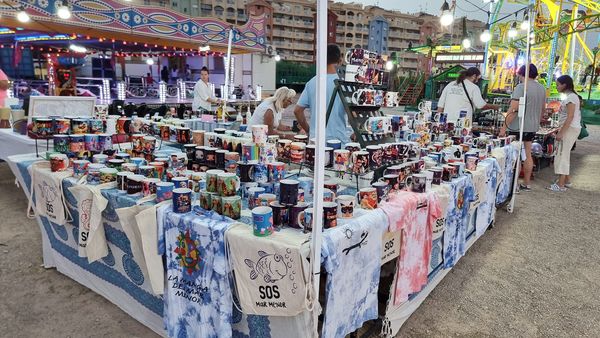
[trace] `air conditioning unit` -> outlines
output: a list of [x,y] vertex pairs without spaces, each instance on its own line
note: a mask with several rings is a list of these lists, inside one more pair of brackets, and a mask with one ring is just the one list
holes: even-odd
[[265,54],[272,57],[276,55],[277,54],[276,49],[273,45],[266,45],[265,48]]

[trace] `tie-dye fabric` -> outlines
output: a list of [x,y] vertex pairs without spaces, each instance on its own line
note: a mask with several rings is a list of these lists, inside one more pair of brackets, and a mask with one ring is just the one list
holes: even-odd
[[408,300],[409,295],[420,291],[427,282],[432,245],[432,228],[437,219],[443,215],[438,198],[435,193],[417,193],[402,191],[397,194],[393,195],[388,202],[383,204],[382,208],[388,216],[390,221],[390,231],[402,231],[400,253],[398,260],[396,284],[394,288],[394,304],[397,305]]
[[446,222],[446,228],[444,234],[444,267],[449,268],[453,267],[461,256],[464,255],[470,205],[474,198],[474,190],[471,175],[464,175],[447,183],[451,189]]
[[164,234],[163,242],[159,247],[165,249],[167,272],[164,299],[164,320],[167,332],[170,337],[216,337],[220,338],[232,336],[232,295],[228,275],[230,270],[225,253],[225,244],[224,237],[225,231],[232,221],[215,213],[196,208],[191,212],[183,214],[173,213],[171,204],[158,208],[158,223]]
[[483,235],[495,217],[496,207],[495,203],[496,199],[496,194],[495,194],[498,182],[498,176],[500,172],[500,168],[495,158],[489,158],[479,163],[479,168],[484,168],[486,175],[486,186],[487,192],[485,196],[481,201],[477,211],[476,224],[476,232],[478,238]]
[[326,287],[326,307],[325,318],[322,331],[322,337],[343,337],[359,328],[367,321],[378,318],[378,303],[377,294],[379,283],[382,247],[382,236],[388,225],[387,217],[381,210],[377,209],[367,213],[343,225],[323,231],[322,256],[324,266],[328,273]]

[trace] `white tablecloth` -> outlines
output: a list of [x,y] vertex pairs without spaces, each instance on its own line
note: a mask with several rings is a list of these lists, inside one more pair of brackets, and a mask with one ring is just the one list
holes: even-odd
[[[10,129],[0,129],[0,159],[6,161],[9,156],[25,154],[35,154],[36,152],[35,140],[28,137],[28,136],[19,134]],[[53,149],[53,144],[52,140],[38,140],[38,150],[40,153],[46,151],[46,145],[49,144],[49,150]]]

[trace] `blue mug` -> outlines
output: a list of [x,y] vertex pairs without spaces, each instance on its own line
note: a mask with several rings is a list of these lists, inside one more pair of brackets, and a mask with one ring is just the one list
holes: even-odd
[[305,202],[312,202],[313,198],[312,199],[313,193],[313,178],[309,177],[300,177],[297,179],[299,183],[299,189],[302,189],[304,192],[304,198]]
[[267,166],[261,163],[254,165],[254,181],[260,183],[267,183],[269,180],[268,171]]
[[192,195],[192,190],[188,188],[179,188],[173,190],[173,211],[176,213],[187,213],[191,211]]
[[327,140],[326,142],[326,146],[329,147],[333,148],[333,150],[341,149],[342,145],[342,143],[341,141],[336,139],[331,139],[333,140]]
[[263,237],[271,235],[273,231],[273,212],[271,207],[264,206],[260,206],[253,209],[252,210],[254,235]]
[[159,182],[157,183],[156,184],[156,196],[157,194],[156,200],[157,202],[161,202],[172,198],[173,195],[174,185],[172,182]]

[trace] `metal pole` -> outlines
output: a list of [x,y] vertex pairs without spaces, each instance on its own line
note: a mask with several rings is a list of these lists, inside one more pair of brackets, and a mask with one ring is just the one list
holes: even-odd
[[[593,58],[591,75],[588,93],[588,102],[591,98],[591,94],[595,78],[596,62],[596,58],[598,54],[599,50],[597,46],[593,51]],[[599,39],[600,41],[600,36]]]
[[[231,53],[232,44],[234,33],[233,27],[231,27],[229,31],[228,41],[227,54],[227,61],[225,65],[225,74],[224,93],[221,93],[225,103],[228,101],[229,97],[229,79],[230,75]],[[223,106],[222,118],[222,122],[226,122],[225,111],[225,104]]]
[[[519,139],[523,140],[523,133],[525,112],[528,92],[529,76],[529,69],[531,53],[531,34],[533,30],[533,24],[532,19],[535,18],[535,0],[530,0],[529,5],[529,23],[527,31],[527,45],[525,59],[525,72],[524,93],[523,97],[519,101],[519,109],[518,116],[520,120]],[[507,207],[507,211],[510,213],[514,213],[514,207],[521,165],[521,153],[524,146],[522,141],[520,141],[519,152],[518,150],[515,173],[512,191],[511,199]]]
[[[316,101],[316,106],[312,112],[313,114],[317,114],[315,130],[316,142],[316,151],[314,173],[314,211],[311,249],[311,263],[312,269],[314,302],[318,302],[319,295],[320,279],[322,230],[323,224],[323,201],[325,157],[326,121],[327,65],[327,14],[328,4],[327,0],[317,0],[317,46],[316,51],[317,57],[316,72],[317,76]],[[315,309],[313,312],[313,333],[316,338],[318,335],[318,313]]]
[[[548,61],[549,67],[547,80],[546,84],[546,88],[550,88],[554,78],[555,65],[556,51],[557,50],[559,34],[557,30],[554,34],[552,42],[551,47],[550,53]],[[562,7],[562,0],[557,10],[553,24],[557,26],[560,21],[560,14]],[[564,63],[567,60],[563,60]]]

